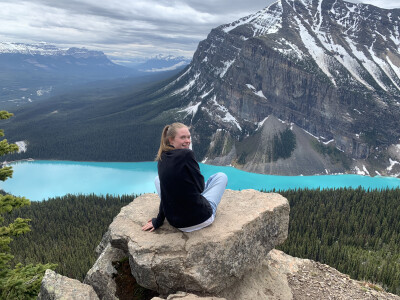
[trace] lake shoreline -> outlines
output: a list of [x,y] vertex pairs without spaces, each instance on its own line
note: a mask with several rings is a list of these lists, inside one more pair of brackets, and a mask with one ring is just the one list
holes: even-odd
[[[348,175],[352,175],[363,176],[373,178],[400,178],[393,176],[383,176],[377,174],[373,176],[369,174],[344,173],[313,174],[309,175],[305,175],[301,174],[297,175],[290,175],[270,174],[251,172],[240,169],[232,165],[225,166],[219,165],[215,165],[199,162],[201,164],[213,166],[218,167],[229,167],[251,174],[256,174],[272,176],[283,176],[288,177],[305,176],[325,176]],[[124,161],[90,161],[92,160],[84,161],[65,160],[59,159],[40,159],[26,158],[28,159],[23,159],[11,161],[2,161],[2,166],[10,165],[16,163],[21,162],[46,161],[55,162],[88,163],[144,163],[155,162],[153,161],[134,161],[130,162]]]
[[[47,198],[69,194],[94,194],[100,195],[115,194],[113,195],[155,193],[154,179],[157,175],[157,162],[84,162],[53,160],[34,160],[32,161],[20,161],[12,164],[14,172],[13,177],[4,182],[0,182],[0,188],[12,194],[22,196],[35,201],[40,201]],[[205,179],[218,172],[224,172],[228,177],[228,189],[237,190],[249,189],[269,191],[279,191],[299,189],[319,189],[344,187],[349,188],[380,189],[400,187],[400,179],[392,177],[374,177],[352,174],[301,176],[292,176],[270,175],[252,173],[240,170],[233,167],[216,166],[199,163],[200,169]]]

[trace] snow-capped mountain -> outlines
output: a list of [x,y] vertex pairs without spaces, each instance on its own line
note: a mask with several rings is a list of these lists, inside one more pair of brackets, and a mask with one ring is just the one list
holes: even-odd
[[0,54],[9,53],[17,54],[40,55],[59,55],[65,51],[58,48],[56,46],[45,43],[31,44],[20,43],[0,42]]
[[80,66],[85,65],[89,67],[105,67],[124,68],[111,62],[103,52],[90,50],[83,48],[77,48],[61,49],[56,46],[45,43],[32,44],[14,43],[6,43],[2,42],[0,45],[0,57],[2,65],[6,65],[8,59],[11,61],[7,65],[8,68],[17,68],[22,66],[20,65],[28,66],[29,64],[49,71],[54,70],[61,71],[68,64],[70,70],[74,66]]
[[54,45],[49,44],[45,43],[30,44],[20,43],[16,43],[0,42],[0,54],[21,54],[25,55],[56,56],[71,56],[77,58],[82,58],[97,57],[106,58],[105,54],[101,51],[97,51],[89,50],[85,48],[78,48],[74,47],[67,49],[61,49]]
[[181,68],[181,69],[190,64],[191,60],[182,56],[176,57],[176,56],[160,54],[156,56],[148,59],[144,62],[134,67],[143,72],[161,72],[175,70]]
[[[165,87],[162,91],[182,105],[171,112],[193,125],[194,141],[205,161],[212,163],[233,164],[247,170],[265,173],[281,173],[290,160],[292,166],[287,168],[287,174],[300,174],[345,172],[400,175],[400,154],[396,149],[400,148],[400,9],[387,10],[370,5],[349,3],[341,0],[279,0],[263,10],[232,23],[213,29],[206,39],[200,43],[191,64],[181,76]],[[293,148],[289,156],[276,156],[279,151],[274,148],[278,143],[282,149]],[[294,136],[297,146],[292,148]],[[282,122],[285,126],[278,126],[276,122]],[[303,131],[309,139],[299,134]],[[263,123],[269,115],[270,121]],[[301,166],[292,167],[301,162]],[[284,142],[291,141],[291,146]]]

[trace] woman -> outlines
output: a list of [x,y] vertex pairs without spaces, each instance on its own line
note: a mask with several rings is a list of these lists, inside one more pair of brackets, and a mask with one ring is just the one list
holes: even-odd
[[158,175],[155,180],[157,192],[161,199],[158,216],[148,221],[141,229],[153,231],[161,226],[166,217],[171,225],[185,232],[189,232],[203,228],[209,225],[214,221],[217,207],[221,199],[227,184],[227,176],[223,173],[217,173],[211,176],[206,183],[197,163],[194,156],[193,151],[189,149],[191,138],[189,130],[187,126],[181,123],[174,123],[164,127],[161,138],[160,147],[156,159],[158,162]]

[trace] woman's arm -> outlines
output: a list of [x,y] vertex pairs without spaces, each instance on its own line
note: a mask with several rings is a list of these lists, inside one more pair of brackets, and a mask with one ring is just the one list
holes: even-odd
[[205,187],[205,183],[203,175],[201,173],[199,165],[196,160],[193,151],[188,151],[186,161],[186,163],[189,168],[194,175],[195,173],[195,176],[193,176],[193,181],[194,179],[196,186],[197,184],[199,188],[202,192],[203,191]]
[[160,201],[159,212],[157,216],[157,217],[152,219],[152,223],[155,230],[156,229],[163,225],[163,224],[165,217],[165,216],[163,208],[163,203],[161,199]]
[[150,233],[151,232],[158,228],[163,224],[165,217],[162,206],[162,201],[160,201],[159,213],[158,214],[157,218],[150,219],[141,229],[145,231],[150,229]]

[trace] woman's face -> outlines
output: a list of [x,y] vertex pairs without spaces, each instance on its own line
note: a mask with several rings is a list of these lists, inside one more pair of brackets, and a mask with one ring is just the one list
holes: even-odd
[[177,129],[177,132],[174,138],[169,138],[170,145],[171,145],[176,149],[189,149],[190,144],[191,142],[191,138],[190,133],[187,127],[184,127]]

